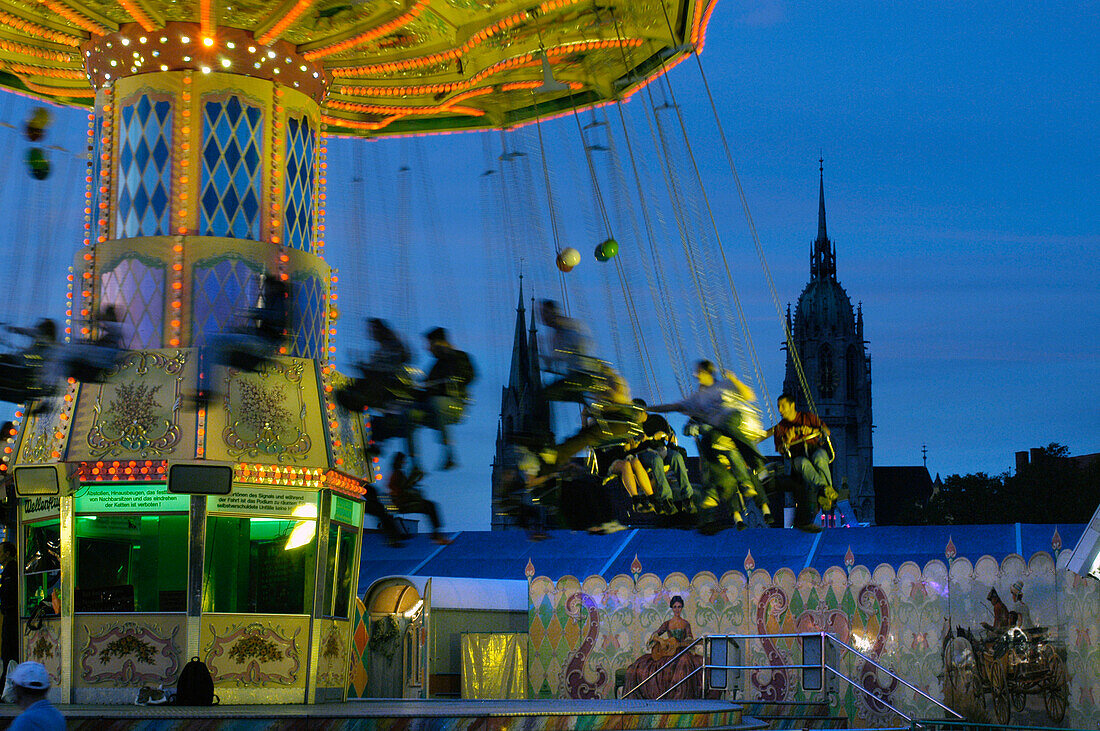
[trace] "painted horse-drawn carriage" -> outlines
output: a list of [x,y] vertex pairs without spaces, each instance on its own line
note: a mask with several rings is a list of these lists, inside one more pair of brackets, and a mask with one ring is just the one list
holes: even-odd
[[1012,627],[978,638],[968,629],[958,627],[955,634],[949,634],[944,643],[945,686],[954,690],[957,701],[964,701],[968,695],[982,710],[986,708],[985,694],[992,693],[992,709],[998,723],[1008,724],[1013,711],[1023,712],[1029,694],[1041,695],[1050,719],[1057,724],[1063,720],[1067,706],[1069,677],[1066,666],[1066,649],[1063,642],[1051,640],[1045,627],[1022,628]]

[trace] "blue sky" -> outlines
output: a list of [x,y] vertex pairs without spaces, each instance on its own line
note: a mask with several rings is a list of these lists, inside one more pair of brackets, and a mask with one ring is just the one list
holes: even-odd
[[[816,233],[818,156],[824,156],[829,232],[837,247],[839,279],[854,302],[862,302],[873,367],[875,464],[919,464],[924,443],[932,474],[1009,471],[1015,451],[1059,441],[1076,454],[1100,451],[1100,413],[1092,403],[1100,376],[1100,304],[1096,295],[1100,263],[1100,149],[1094,131],[1100,124],[1100,58],[1094,41],[1100,10],[1096,3],[804,3],[721,1],[714,12],[702,60],[781,302],[794,302],[809,276],[808,247]],[[520,269],[529,295],[560,297],[536,130],[529,127],[514,132],[371,141],[334,140],[330,146],[328,261],[340,268],[339,362],[347,367],[361,342],[363,316],[390,317],[420,349],[419,332],[443,324],[474,357],[482,374],[469,420],[457,429],[463,467],[425,482],[452,530],[488,527],[489,473],[501,387],[506,376]],[[657,400],[637,369],[631,330],[615,268],[594,261],[590,252],[603,235],[574,119],[544,123],[547,169],[561,225],[561,245],[575,245],[585,259],[565,280],[575,313],[592,322],[602,354],[619,363],[638,394]],[[37,316],[43,298],[30,299],[35,287],[50,289],[51,313],[63,309],[65,262],[79,243],[80,164],[40,185],[17,173],[27,144],[12,131],[0,130],[6,160],[0,188],[11,236],[0,238],[2,257],[23,275],[9,286],[8,320]],[[668,75],[694,151],[772,399],[783,379],[782,331],[736,195],[695,64],[690,59]],[[596,154],[601,190],[622,249],[621,264],[644,321],[643,332],[665,399],[676,398],[675,363],[665,352],[629,209],[615,200],[607,155]],[[661,246],[677,320],[690,351],[707,349],[698,327],[699,308],[666,215]],[[625,108],[628,134],[644,169],[660,162],[645,117],[647,96],[639,93]],[[83,113],[59,111],[48,142],[73,151],[83,146]],[[7,93],[0,98],[0,120],[18,125],[31,105]],[[35,240],[46,256],[26,257],[12,240]],[[703,208],[681,151],[690,206]],[[497,160],[503,144],[527,154],[511,164]],[[422,435],[430,467],[437,461],[431,435]],[[610,109],[618,150],[624,155],[616,110]],[[655,174],[647,191],[655,197],[662,188]],[[60,172],[71,156],[55,150]],[[707,299],[713,308],[726,302],[720,293]],[[730,337],[740,328],[723,314]],[[559,434],[573,428],[562,414]],[[654,85],[658,103],[670,93]]]

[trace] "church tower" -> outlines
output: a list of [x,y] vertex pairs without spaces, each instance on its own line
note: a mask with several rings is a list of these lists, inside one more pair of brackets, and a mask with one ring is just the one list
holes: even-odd
[[502,390],[501,410],[498,425],[496,447],[492,471],[492,504],[493,514],[491,524],[493,531],[512,526],[511,520],[503,513],[502,503],[504,496],[503,474],[515,466],[515,459],[507,447],[506,438],[513,433],[552,435],[550,409],[541,396],[541,376],[534,305],[532,300],[532,310],[529,328],[525,331],[526,315],[521,277],[513,346],[508,384]]
[[[823,164],[821,160],[817,238],[811,246],[810,280],[799,297],[792,322],[788,305],[787,322],[813,404],[820,418],[830,428],[836,457],[832,465],[834,483],[838,488],[845,482],[850,490],[850,503],[858,520],[873,523],[875,508],[872,461],[871,361],[864,338],[861,305],[854,310],[846,292],[837,280],[835,244],[827,237],[823,176]],[[787,348],[784,391],[796,396],[798,410],[811,410],[791,350]]]

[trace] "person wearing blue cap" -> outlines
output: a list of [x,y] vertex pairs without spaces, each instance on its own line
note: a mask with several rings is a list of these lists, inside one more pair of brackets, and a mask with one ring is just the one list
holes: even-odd
[[24,711],[10,724],[9,729],[15,731],[52,731],[66,729],[65,717],[46,698],[51,683],[48,671],[40,662],[28,661],[16,666],[9,678],[15,690],[16,702]]

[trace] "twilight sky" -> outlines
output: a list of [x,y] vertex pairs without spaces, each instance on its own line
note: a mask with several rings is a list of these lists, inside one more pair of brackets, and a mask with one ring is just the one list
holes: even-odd
[[[1100,202],[1100,144],[1100,60],[1095,41],[1100,3],[827,3],[721,0],[714,12],[702,60],[782,306],[795,301],[809,277],[809,245],[817,233],[818,156],[823,156],[828,230],[837,247],[838,278],[855,304],[862,301],[873,376],[875,464],[919,465],[924,443],[932,475],[1012,469],[1012,452],[1057,441],[1079,454],[1100,451],[1100,413],[1092,402],[1100,376]],[[524,272],[525,296],[561,298],[537,129],[330,144],[327,258],[340,272],[339,363],[346,372],[363,343],[363,316],[391,318],[427,362],[420,334],[434,324],[449,327],[456,345],[471,352],[481,372],[469,421],[457,428],[462,468],[426,479],[428,495],[440,501],[448,529],[485,529],[489,523],[489,476],[500,396],[509,361],[519,272]],[[783,377],[782,328],[750,237],[694,59],[689,59],[623,107],[626,135],[615,107],[543,123],[542,136],[561,245],[579,248],[583,263],[564,279],[572,311],[593,325],[600,353],[620,366],[637,394],[653,401],[679,398],[675,374],[683,359],[669,355],[661,329],[626,140],[635,152],[673,321],[688,360],[712,355],[700,325],[701,302],[691,282],[660,165],[672,159],[688,225],[703,250],[715,252],[714,237],[673,108],[658,111],[670,153],[660,153],[648,106],[676,100],[745,314],[770,399],[778,395]],[[27,143],[13,129],[1,128],[0,211],[10,223],[0,235],[0,256],[9,274],[6,322],[63,312],[65,265],[79,243],[83,166],[73,155],[55,149],[55,175],[38,184],[22,172]],[[606,236],[577,129],[607,115],[610,127],[595,127],[593,162],[612,231],[621,244],[620,268],[639,314],[641,338],[635,339],[615,263],[597,264],[590,252]],[[722,323],[724,356],[741,372],[725,272],[716,258],[702,298]],[[84,145],[84,112],[58,109],[47,143],[78,152]],[[20,127],[33,104],[3,93],[0,120]],[[649,385],[634,353],[648,349],[657,383]],[[438,461],[432,433],[420,435],[429,469]],[[573,430],[575,416],[562,412],[558,435]],[[503,149],[525,153],[498,159]]]

